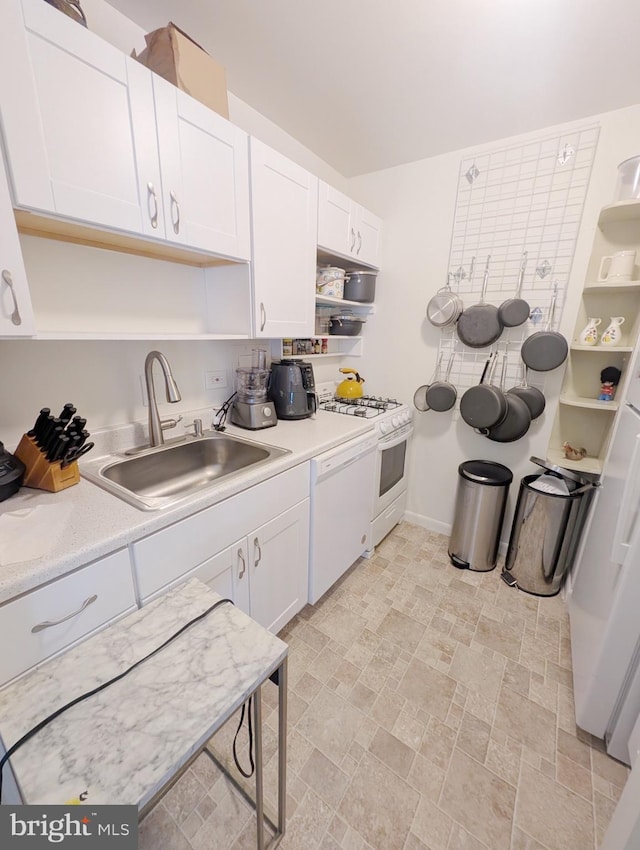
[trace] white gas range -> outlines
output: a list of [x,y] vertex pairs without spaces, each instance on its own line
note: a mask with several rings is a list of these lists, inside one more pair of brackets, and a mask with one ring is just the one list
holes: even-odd
[[323,384],[317,386],[319,410],[375,420],[375,428],[377,436],[377,457],[374,493],[372,503],[370,548],[366,554],[370,557],[374,548],[404,516],[407,496],[407,467],[406,456],[408,441],[413,432],[412,411],[408,406],[394,399],[368,396],[350,400],[334,398],[335,384]]

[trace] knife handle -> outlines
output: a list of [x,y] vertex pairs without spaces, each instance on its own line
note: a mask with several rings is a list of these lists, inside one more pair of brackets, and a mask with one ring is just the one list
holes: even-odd
[[72,403],[66,403],[63,408],[59,416],[59,417],[64,426],[71,420],[72,416],[76,413],[77,409]]
[[53,444],[47,455],[47,460],[51,463],[61,459],[67,450],[70,442],[70,439],[63,433]]

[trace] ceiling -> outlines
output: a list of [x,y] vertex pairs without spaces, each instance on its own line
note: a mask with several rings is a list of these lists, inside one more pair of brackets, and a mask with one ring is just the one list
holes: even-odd
[[640,55],[640,4],[635,0],[356,0],[108,0],[112,5],[148,31],[174,21],[226,67],[228,89],[305,145],[340,172],[348,177],[639,103]]

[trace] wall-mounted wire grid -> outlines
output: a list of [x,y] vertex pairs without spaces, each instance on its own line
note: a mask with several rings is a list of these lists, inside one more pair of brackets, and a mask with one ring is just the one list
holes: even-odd
[[[467,307],[479,302],[487,257],[491,256],[486,302],[498,306],[507,299],[515,297],[518,278],[525,250],[528,256],[521,295],[531,306],[532,318],[522,326],[505,330],[495,346],[501,353],[509,341],[509,355],[506,383],[509,387],[521,382],[520,346],[526,337],[545,326],[555,285],[558,292],[553,329],[559,325],[599,134],[599,125],[588,125],[565,134],[542,136],[534,141],[468,156],[461,160],[448,268],[452,289],[458,293]],[[443,328],[437,357],[442,356],[442,371],[444,375],[450,357],[454,356],[450,379],[457,387],[459,399],[465,390],[479,381],[490,348],[470,349],[458,339],[454,328]],[[528,382],[544,391],[545,374],[530,372]],[[500,378],[500,363],[494,380]],[[470,275],[473,257],[475,270]]]

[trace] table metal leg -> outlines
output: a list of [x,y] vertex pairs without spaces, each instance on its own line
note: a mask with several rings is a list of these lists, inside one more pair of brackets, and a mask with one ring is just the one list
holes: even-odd
[[264,840],[264,803],[263,770],[262,724],[261,691],[261,685],[256,690],[253,695],[255,750],[255,778],[256,798],[255,803],[256,819],[257,841],[257,850],[264,850],[265,845]]
[[284,833],[286,825],[286,767],[287,733],[287,673],[288,659],[285,658],[279,670],[278,693],[278,709],[279,713],[278,724],[278,831],[281,837]]

